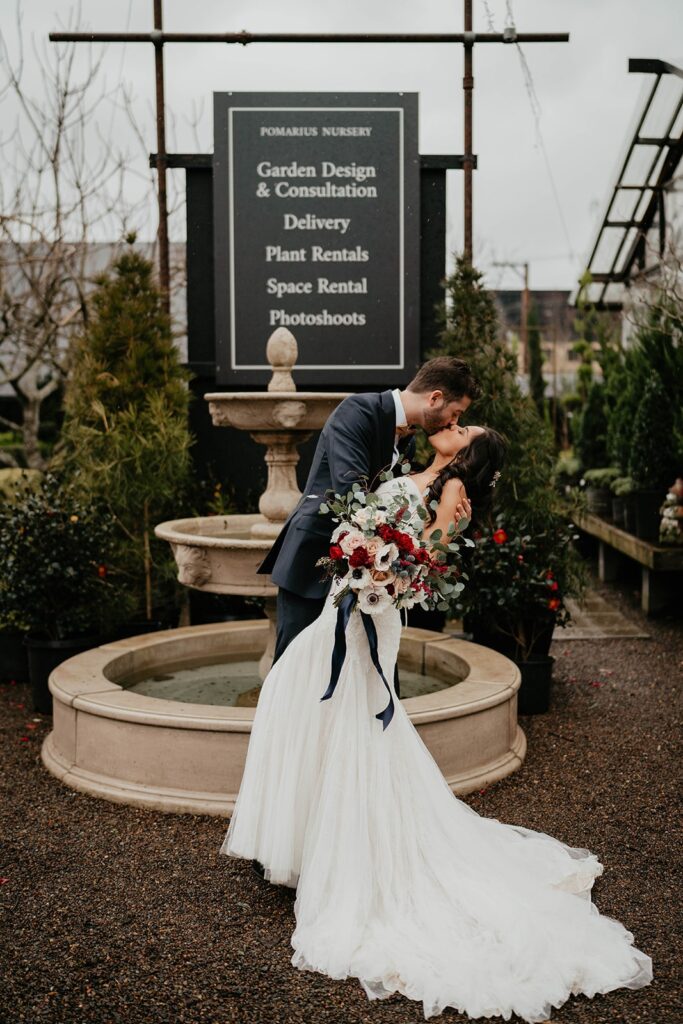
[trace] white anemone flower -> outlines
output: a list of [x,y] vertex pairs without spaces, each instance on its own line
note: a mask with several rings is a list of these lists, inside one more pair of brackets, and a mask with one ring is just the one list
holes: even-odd
[[379,613],[392,604],[392,597],[388,593],[385,587],[373,587],[375,586],[364,589],[359,592],[358,602],[360,610],[366,614],[375,615]]
[[390,543],[382,546],[377,552],[374,559],[374,564],[376,569],[382,571],[388,570],[393,562],[398,558],[399,551],[397,545]]
[[373,583],[372,576],[366,567],[358,567],[350,570],[345,577],[345,581],[352,590],[358,591],[368,587],[372,587]]

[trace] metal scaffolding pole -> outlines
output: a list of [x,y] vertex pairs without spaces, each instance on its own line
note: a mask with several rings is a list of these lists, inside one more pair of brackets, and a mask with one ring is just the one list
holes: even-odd
[[155,50],[158,195],[159,213],[159,266],[161,286],[167,301],[170,291],[166,183],[166,169],[163,58],[163,46],[167,44],[216,43],[246,45],[258,43],[281,43],[404,44],[408,43],[437,44],[462,44],[464,48],[464,155],[463,159],[464,181],[464,255],[470,263],[473,257],[473,224],[472,171],[476,161],[472,152],[473,66],[474,44],[496,43],[569,42],[569,33],[517,33],[513,27],[507,27],[503,33],[477,33],[473,31],[472,0],[464,0],[464,33],[251,33],[246,31],[217,33],[182,33],[164,32],[162,26],[162,0],[154,0],[154,32],[51,32],[48,39],[52,42],[125,43],[153,43]]

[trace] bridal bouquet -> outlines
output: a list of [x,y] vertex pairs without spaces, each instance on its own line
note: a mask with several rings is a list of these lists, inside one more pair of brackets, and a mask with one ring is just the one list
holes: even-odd
[[[417,604],[426,610],[436,609],[447,611],[451,602],[463,591],[466,575],[462,569],[461,548],[474,542],[460,535],[468,521],[462,521],[457,529],[452,523],[445,538],[440,530],[432,532],[427,542],[421,540],[419,534],[428,514],[422,503],[416,508],[406,493],[380,494],[363,489],[357,482],[345,496],[337,495],[321,504],[320,513],[331,515],[338,524],[332,533],[329,555],[318,560],[316,564],[323,567],[326,574],[341,584],[333,602],[338,607],[352,594],[355,598],[352,606],[372,616],[392,604],[399,609],[409,609]],[[391,479],[391,474],[384,473],[382,479]]]

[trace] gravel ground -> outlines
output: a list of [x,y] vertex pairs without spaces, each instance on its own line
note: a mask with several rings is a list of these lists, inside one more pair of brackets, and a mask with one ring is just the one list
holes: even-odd
[[[60,1024],[229,1024],[299,1024],[420,1024],[423,1007],[398,995],[370,1004],[356,979],[339,982],[291,967],[294,892],[262,882],[247,863],[217,854],[228,822],[224,819],[164,814],[128,808],[78,794],[62,786],[43,769],[38,752],[51,720],[33,714],[27,685],[0,685],[0,729],[3,763],[0,815],[0,1021]],[[599,588],[651,635],[651,639],[555,642],[556,667],[553,709],[548,715],[522,719],[529,743],[527,761],[520,772],[466,799],[479,813],[544,831],[597,853],[606,871],[595,883],[594,899],[601,912],[620,919],[635,935],[636,945],[653,957],[655,980],[647,989],[571,998],[552,1018],[561,1024],[682,1024],[683,1004],[675,942],[680,933],[680,834],[676,832],[680,751],[680,684],[683,662],[683,633],[680,620],[642,620],[629,589]],[[462,1024],[470,1019],[449,1009],[437,1020]]]

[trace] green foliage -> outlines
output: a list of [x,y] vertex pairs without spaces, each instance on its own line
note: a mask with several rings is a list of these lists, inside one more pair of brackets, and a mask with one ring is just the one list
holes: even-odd
[[555,482],[562,486],[578,484],[581,473],[581,467],[578,458],[569,451],[564,451],[559,453],[555,466],[554,475]]
[[135,252],[127,252],[115,263],[113,276],[102,278],[94,295],[86,329],[74,347],[65,397],[65,418],[60,446],[52,465],[65,472],[74,488],[92,500],[102,501],[115,518],[118,528],[118,560],[129,592],[135,595],[137,610],[151,619],[153,608],[176,605],[180,597],[174,560],[168,544],[157,539],[153,532],[156,523],[177,515],[190,493],[190,448],[192,440],[187,427],[190,373],[182,366],[152,273],[152,264]]
[[635,311],[635,327],[631,346],[610,370],[607,392],[609,421],[607,440],[610,459],[627,472],[631,461],[634,438],[634,417],[653,374],[657,376],[667,396],[667,406],[673,417],[669,437],[655,424],[672,464],[680,465],[683,460],[683,303],[674,285],[665,282],[655,292],[645,296]]
[[607,420],[605,404],[605,390],[603,384],[594,381],[589,390],[585,407],[580,415],[580,424],[576,447],[578,456],[584,471],[594,468],[603,466],[608,462],[607,443]]
[[620,470],[615,467],[606,467],[604,468],[596,468],[586,471],[584,478],[587,485],[597,488],[611,488],[612,483],[619,477]]
[[[441,346],[429,355],[446,354],[465,359],[482,383],[483,396],[468,412],[468,421],[493,427],[505,437],[508,443],[505,467],[496,487],[496,503],[499,510],[497,525],[511,537],[533,539],[534,550],[541,552],[534,564],[539,573],[549,565],[561,581],[563,597],[578,592],[583,573],[579,558],[569,540],[565,544],[567,511],[554,486],[555,454],[552,432],[531,397],[523,394],[517,379],[515,358],[501,337],[493,298],[483,285],[481,274],[460,256],[453,274],[446,282],[447,300],[442,310]],[[463,609],[483,621],[497,622],[504,618],[508,628],[518,632],[526,627],[522,618],[533,609],[546,617],[550,610],[533,601],[519,604],[517,591],[513,588],[497,589],[492,572],[490,586],[484,585],[488,570],[484,566],[481,581],[465,589]],[[506,561],[514,548],[495,545],[493,526],[488,526],[472,554],[472,571],[476,573],[482,559],[489,565],[489,555]],[[513,575],[517,571],[511,560],[505,570]]]
[[629,472],[638,488],[664,491],[676,476],[676,461],[673,449],[674,427],[674,414],[669,396],[658,373],[652,370],[635,415],[629,465]]
[[623,497],[634,492],[636,488],[635,484],[632,478],[619,476],[611,481],[610,488],[613,494],[618,497]]
[[555,457],[552,430],[540,415],[531,397],[524,395],[517,380],[517,362],[501,335],[493,297],[484,287],[482,275],[460,256],[453,274],[446,282],[446,300],[441,310],[441,331],[439,347],[427,355],[451,355],[466,360],[482,384],[483,395],[468,412],[467,422],[485,424],[499,431],[508,443],[506,466],[496,487],[496,499],[498,506],[525,518],[530,529],[541,528],[546,519],[555,515],[557,498],[549,484],[552,479]]
[[545,383],[542,372],[541,334],[538,313],[535,303],[532,301],[527,321],[528,376],[529,380],[529,393],[537,408],[542,418],[545,414]]
[[477,541],[470,582],[458,600],[458,610],[473,622],[484,625],[489,629],[514,641],[514,658],[524,660],[532,653],[542,631],[549,625],[565,625],[570,616],[565,601],[568,595],[581,593],[585,580],[585,570],[575,556],[573,547],[574,531],[572,526],[559,520],[550,529],[532,533],[520,528],[512,528],[506,516],[499,515],[493,527],[484,531]]
[[13,501],[0,504],[0,625],[23,630],[55,640],[108,631],[128,611],[125,598],[117,584],[115,526],[114,518],[99,504],[80,500],[64,486],[54,474],[48,473],[38,484],[28,479],[16,486]]

